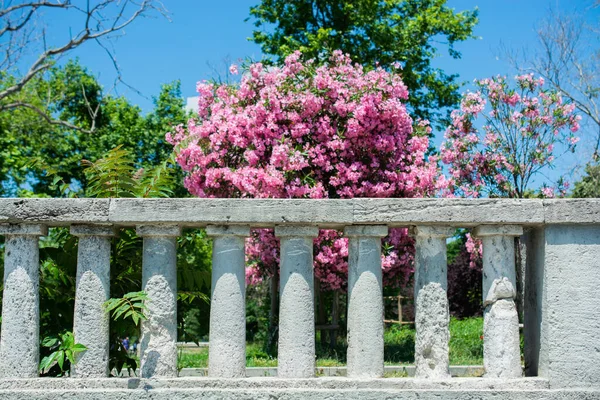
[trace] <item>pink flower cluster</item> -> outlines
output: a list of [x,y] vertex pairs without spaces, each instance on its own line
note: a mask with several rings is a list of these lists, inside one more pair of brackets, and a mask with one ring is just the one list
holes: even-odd
[[[574,114],[575,105],[564,102],[559,93],[542,89],[545,81],[530,74],[516,77],[516,88],[511,88],[504,76],[476,81],[479,91],[463,95],[460,108],[451,113],[452,123],[445,132],[445,140],[441,150],[441,161],[448,166],[449,174],[447,196],[468,196],[477,197],[486,192],[491,196],[522,197],[533,175],[554,161],[555,146],[560,143],[567,151],[573,149],[578,140],[573,134],[578,130],[580,117]],[[484,113],[487,106],[489,111]]]
[[477,264],[481,259],[483,254],[482,249],[482,244],[481,240],[473,238],[470,233],[466,233],[466,239],[465,246],[470,258],[469,268],[477,268]]
[[[408,96],[406,87],[397,73],[378,68],[367,72],[359,64],[353,64],[348,56],[336,50],[327,65],[316,67],[312,60],[303,60],[299,52],[289,55],[281,67],[264,68],[260,63],[251,65],[242,76],[239,86],[216,85],[204,82],[198,84],[199,102],[198,118],[191,119],[186,127],[180,126],[167,135],[167,140],[178,148],[177,161],[186,173],[185,185],[192,194],[201,197],[302,198],[402,197],[419,197],[432,195],[440,188],[439,169],[435,158],[427,158],[429,124],[422,120],[414,131],[404,103]],[[347,240],[337,231],[323,231],[315,241],[315,274],[328,289],[343,288],[347,272]],[[249,266],[248,281],[254,282],[277,268],[278,244],[271,231],[255,231],[247,249]],[[398,230],[383,241],[393,249],[383,256],[385,280],[405,280],[412,268],[411,241],[404,230]]]

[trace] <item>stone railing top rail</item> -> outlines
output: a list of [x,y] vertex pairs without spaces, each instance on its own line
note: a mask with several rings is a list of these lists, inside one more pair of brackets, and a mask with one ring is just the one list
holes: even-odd
[[269,227],[280,224],[317,225],[321,227],[337,227],[356,224],[386,224],[390,226],[405,227],[411,225],[446,224],[466,227],[484,224],[507,224],[530,225],[555,224],[600,224],[600,199],[370,199],[209,199],[187,198],[153,199],[73,199],[51,198],[40,199],[2,198],[0,202],[0,223],[40,223],[57,226],[81,223],[110,224],[121,226],[131,226],[141,224],[162,224],[175,223],[183,226],[200,227],[209,224],[248,224],[254,227]]

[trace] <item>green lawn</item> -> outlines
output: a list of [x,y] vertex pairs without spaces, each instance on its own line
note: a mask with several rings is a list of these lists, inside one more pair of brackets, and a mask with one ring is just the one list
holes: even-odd
[[[483,361],[483,318],[471,318],[462,320],[452,319],[450,323],[450,364],[455,365],[481,365]],[[410,364],[414,362],[414,345],[415,331],[410,325],[388,327],[384,334],[384,359],[386,365],[393,365]],[[321,348],[317,339],[317,367],[324,367],[345,366],[346,345],[340,341],[335,349]],[[180,368],[205,368],[208,364],[208,347],[202,347],[195,349],[180,350],[178,364]],[[246,353],[247,367],[277,367],[277,359],[263,352],[261,343],[248,343]]]

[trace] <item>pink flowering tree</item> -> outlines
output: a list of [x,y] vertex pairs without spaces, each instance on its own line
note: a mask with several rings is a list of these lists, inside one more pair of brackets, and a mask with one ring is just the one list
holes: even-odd
[[[177,149],[177,161],[186,173],[185,186],[194,195],[201,197],[278,198],[420,197],[433,195],[438,190],[436,177],[440,172],[435,158],[427,159],[429,125],[422,121],[414,127],[405,105],[409,93],[398,72],[378,68],[367,71],[337,50],[327,64],[317,67],[312,60],[303,60],[299,52],[289,55],[282,66],[266,68],[260,63],[252,64],[242,76],[238,86],[220,85],[204,82],[198,84],[199,102],[198,116],[166,136]],[[348,243],[340,231],[322,230],[315,242],[315,274],[324,290],[343,290],[346,284]],[[279,259],[279,244],[271,230],[256,229],[247,243],[247,281],[253,283],[277,274]],[[396,285],[406,282],[412,270],[413,244],[405,229],[393,229],[384,240],[383,264],[384,282],[388,285]],[[237,73],[237,67],[231,67],[231,73]]]
[[[580,117],[574,114],[575,105],[564,101],[560,93],[544,89],[544,78],[536,79],[531,75],[516,76],[516,85],[512,88],[504,77],[479,80],[475,82],[479,90],[475,93],[469,92],[463,95],[460,108],[451,113],[452,123],[447,129],[445,135],[446,140],[441,149],[441,159],[447,166],[450,174],[448,195],[477,197],[486,193],[491,196],[502,197],[524,197],[533,177],[545,168],[552,166],[559,148],[563,151],[573,151],[578,138],[573,135],[578,130]],[[544,187],[541,195],[553,196],[554,188]],[[558,189],[566,189],[564,182],[560,182]]]
[[[451,113],[452,123],[447,129],[440,153],[442,162],[447,165],[449,176],[445,195],[450,196],[478,197],[483,196],[522,198],[527,195],[533,177],[544,169],[552,166],[557,153],[561,151],[573,151],[578,138],[573,135],[579,128],[580,117],[574,114],[575,105],[564,101],[560,93],[544,89],[543,78],[536,79],[531,75],[516,76],[514,87],[504,77],[498,77],[474,81],[479,91],[464,93],[459,109]],[[470,292],[469,285],[481,276],[481,242],[467,236],[464,250],[449,268],[449,298],[457,311],[474,310],[456,300]],[[553,197],[556,191],[565,192],[569,185],[560,179],[555,187],[543,186],[539,193],[544,197]],[[517,281],[517,287],[520,292],[520,277]]]

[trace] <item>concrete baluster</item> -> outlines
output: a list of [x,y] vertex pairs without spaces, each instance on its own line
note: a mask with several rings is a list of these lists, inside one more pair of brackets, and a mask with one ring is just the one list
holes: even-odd
[[143,238],[143,260],[142,289],[149,296],[147,315],[148,319],[141,324],[141,340],[140,345],[141,375],[146,378],[153,377],[173,377],[177,375],[177,285],[176,262],[176,237],[182,233],[180,227],[172,225],[145,225],[137,227],[137,234]]
[[523,227],[510,225],[498,226],[483,226],[476,227],[473,233],[476,237],[481,238],[483,243],[483,285],[484,319],[484,360],[485,376],[492,378],[516,378],[522,376],[520,352],[519,325],[518,316],[515,302],[516,290],[516,275],[514,237],[523,235]]
[[383,332],[384,326],[383,315],[381,244],[381,238],[387,236],[388,232],[387,226],[347,226],[344,232],[349,241],[348,284],[348,329],[347,372],[348,377],[357,378],[373,378],[382,377],[384,372],[384,341]]
[[20,225],[0,224],[0,235],[5,235],[4,282],[2,305],[2,318],[0,348],[0,378],[29,378],[38,376],[39,352],[39,237],[47,235],[47,228],[43,225],[24,224]]
[[318,237],[318,228],[311,226],[276,226],[275,235],[281,239],[280,296],[278,358],[278,376],[288,378],[306,378],[314,376],[315,368],[315,328],[314,305],[313,252],[313,238]]
[[104,310],[103,305],[110,297],[110,274],[111,238],[114,234],[114,228],[110,226],[94,225],[72,225],[71,234],[79,237],[78,248],[74,326],[73,330],[76,343],[80,343],[86,346],[88,350],[77,354],[77,363],[71,366],[71,373],[72,377],[93,378],[106,377],[109,373],[109,314]]
[[447,266],[446,239],[454,234],[454,229],[446,226],[418,226],[411,229],[411,234],[415,239],[415,283],[414,287],[416,340],[415,341],[415,376],[419,378],[442,379],[450,377],[449,368],[449,305],[447,295]]
[[213,243],[212,262],[212,290],[211,297],[208,370],[211,377],[234,378],[245,377],[246,357],[245,351],[246,345],[245,283],[245,238],[250,235],[250,228],[246,226],[208,226],[206,230],[208,235],[212,237]]

